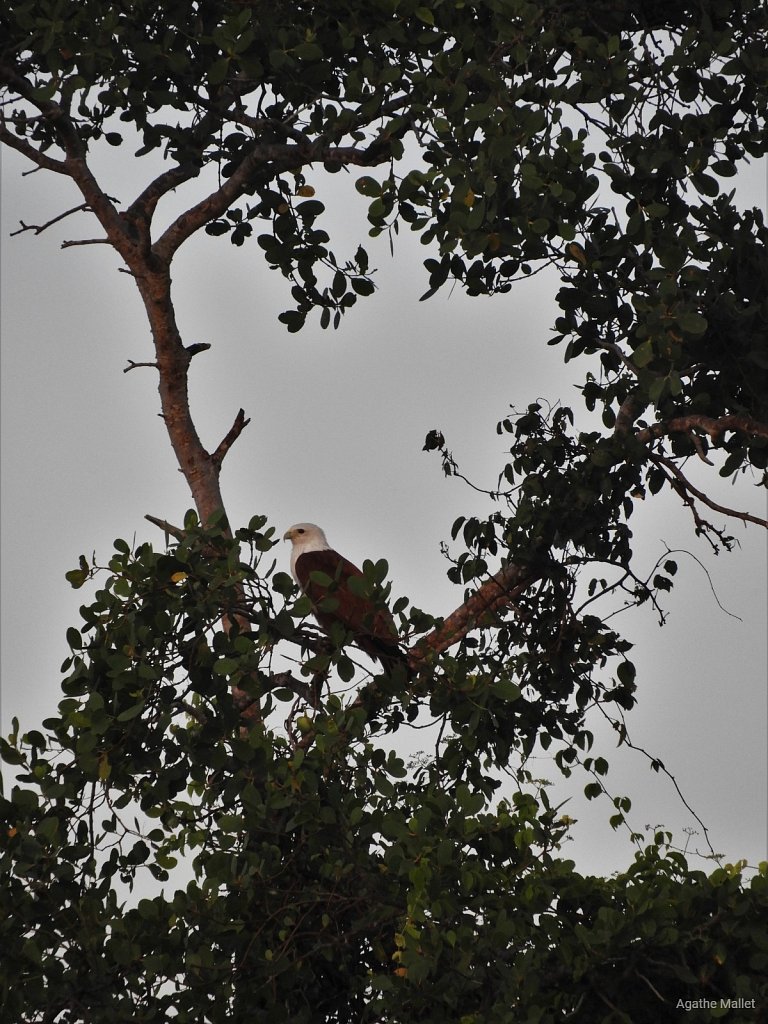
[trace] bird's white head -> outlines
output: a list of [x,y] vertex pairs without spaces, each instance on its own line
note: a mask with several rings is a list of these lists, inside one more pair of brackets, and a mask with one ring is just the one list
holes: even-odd
[[306,552],[329,550],[329,545],[323,530],[317,525],[310,523],[299,523],[292,526],[284,533],[283,540],[290,540],[292,544],[291,563],[291,573],[296,579],[295,567],[296,561],[299,556]]

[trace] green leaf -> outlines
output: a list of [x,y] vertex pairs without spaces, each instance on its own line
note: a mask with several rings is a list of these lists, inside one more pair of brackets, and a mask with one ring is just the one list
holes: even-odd
[[698,335],[704,334],[708,327],[708,322],[704,316],[694,310],[688,310],[678,314],[677,321],[680,327],[689,334]]
[[320,60],[323,56],[323,50],[319,45],[313,42],[303,42],[292,48],[291,52],[296,57],[303,61],[313,61]]
[[351,286],[357,295],[364,296],[372,295],[375,290],[375,285],[370,279],[363,277],[355,277],[351,279]]
[[624,661],[617,666],[617,678],[625,685],[634,685],[636,674],[636,669],[632,662]]
[[230,64],[230,58],[225,56],[213,62],[210,66],[207,73],[207,80],[210,85],[220,85],[228,76]]
[[368,197],[377,197],[381,195],[382,187],[378,181],[369,175],[365,175],[357,179],[355,183],[356,190],[361,194]]
[[642,368],[646,366],[654,359],[655,355],[653,344],[651,340],[646,340],[639,345],[632,353],[632,361],[637,367]]
[[145,703],[142,701],[136,704],[135,704],[119,714],[117,717],[117,722],[125,722],[130,721],[140,715],[144,709]]
[[280,314],[278,319],[287,326],[289,333],[296,333],[302,329],[306,321],[306,313],[299,311],[287,311]]
[[89,576],[89,572],[79,569],[68,571],[64,576],[74,589],[80,589],[85,583]]
[[520,698],[520,690],[519,686],[509,679],[501,679],[496,681],[492,687],[492,691],[499,699],[509,702],[514,702]]
[[213,236],[216,236],[228,233],[231,229],[232,225],[227,221],[217,220],[209,223],[205,226],[206,233]]

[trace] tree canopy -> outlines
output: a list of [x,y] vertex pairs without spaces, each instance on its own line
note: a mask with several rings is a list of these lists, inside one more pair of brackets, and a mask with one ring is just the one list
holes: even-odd
[[[723,508],[700,479],[751,472],[762,487],[768,458],[767,231],[760,210],[743,210],[727,186],[745,160],[765,156],[768,12],[761,2],[602,0],[587,7],[563,1],[277,3],[121,3],[21,0],[0,13],[0,139],[41,172],[69,176],[83,201],[57,218],[85,214],[100,234],[64,244],[109,244],[119,253],[143,300],[153,338],[163,420],[196,508],[180,527],[167,523],[168,547],[118,541],[105,566],[84,559],[68,576],[73,586],[97,585],[70,631],[58,716],[0,741],[0,755],[19,775],[3,800],[2,997],[8,1019],[191,1021],[502,1021],[712,1019],[757,1020],[768,999],[768,870],[746,879],[739,864],[694,871],[661,831],[616,878],[584,877],[562,853],[569,822],[527,765],[534,749],[550,750],[562,773],[585,769],[590,799],[604,793],[608,762],[594,746],[589,715],[604,714],[622,742],[636,695],[630,644],[607,623],[606,601],[660,605],[678,570],[670,556],[646,576],[637,569],[630,525],[636,502],[669,489],[716,551],[732,544],[721,517],[768,526],[756,508]],[[375,289],[367,250],[337,260],[327,214],[310,177],[349,170],[368,205],[370,236],[414,231],[425,245],[425,300],[453,283],[478,296],[503,292],[546,266],[561,275],[551,344],[585,367],[581,397],[603,426],[579,431],[571,409],[534,403],[498,424],[509,445],[490,517],[458,519],[451,577],[463,594],[449,617],[396,602],[414,676],[363,673],[344,644],[320,638],[306,620],[310,607],[270,559],[276,531],[261,514],[239,529],[228,521],[219,480],[222,462],[248,422],[244,410],[212,453],[198,438],[188,394],[189,365],[207,345],[184,343],[177,325],[170,268],[179,249],[200,230],[258,250],[287,281],[286,329],[298,332],[312,315],[328,328]],[[137,175],[149,153],[163,159],[134,198],[120,205],[97,175],[95,153],[137,140]],[[397,736],[426,717],[441,724],[436,749],[406,764],[396,751]],[[364,586],[381,601],[388,597],[385,563],[364,565]],[[424,441],[451,474],[461,471],[437,429]],[[165,220],[163,200],[177,189],[192,197],[183,213]],[[610,825],[624,828],[630,800],[616,797]],[[195,875],[184,887],[175,882],[180,862]],[[285,652],[302,662],[298,676],[285,668]],[[498,793],[504,776],[515,780],[512,797]]]

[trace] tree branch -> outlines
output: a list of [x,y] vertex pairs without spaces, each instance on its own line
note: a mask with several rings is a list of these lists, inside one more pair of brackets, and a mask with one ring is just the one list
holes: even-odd
[[40,234],[52,225],[77,212],[89,211],[90,209],[85,202],[58,215],[45,223],[41,225],[26,225],[23,220],[20,220],[21,228],[10,233],[10,237],[14,237],[28,231],[33,231],[36,235]]
[[158,368],[157,362],[136,362],[130,359],[129,359],[128,364],[123,370],[124,374],[136,368]]
[[458,608],[445,619],[442,625],[420,640],[408,653],[410,662],[418,667],[432,652],[439,654],[464,638],[468,632],[480,625],[492,615],[511,605],[526,589],[543,576],[541,571],[532,571],[530,567],[509,563],[486,582]]
[[236,171],[216,190],[182,214],[170,225],[153,246],[152,250],[163,263],[168,264],[177,250],[189,237],[206,224],[224,213],[246,190],[265,163],[274,163],[284,167],[299,166],[307,160],[307,152],[300,147],[277,144],[255,145],[242,160]]
[[270,676],[270,684],[268,688],[270,690],[281,688],[286,688],[291,690],[297,695],[309,701],[313,701],[314,693],[312,685],[303,680],[298,679],[289,671],[284,671]]
[[162,519],[146,514],[144,518],[152,524],[157,526],[161,529],[168,535],[172,536],[178,540],[182,540],[185,535],[184,529],[175,526]]
[[639,376],[640,371],[629,356],[627,356],[618,344],[594,339],[593,343],[596,347],[612,353],[621,361],[628,370],[636,376]]
[[[39,110],[44,119],[54,124],[56,130],[62,141],[61,146],[67,156],[85,156],[85,147],[67,113],[60,105],[52,101],[35,97],[33,85],[17,71],[16,67],[0,61],[0,81],[4,82],[21,98]],[[55,161],[59,166],[66,165],[66,161]],[[66,169],[62,173],[69,173]]]
[[232,426],[211,456],[212,462],[219,468],[232,445],[237,439],[243,430],[250,422],[250,418],[246,418],[242,407],[238,413]]
[[100,244],[112,244],[111,240],[106,237],[104,238],[83,239],[65,240],[60,244],[62,249],[78,246]]
[[201,169],[194,165],[173,167],[159,175],[130,205],[125,212],[125,216],[129,218],[142,218],[146,220],[150,220],[159,200],[165,195],[187,181],[191,180],[199,175]]
[[109,240],[129,264],[135,253],[136,244],[129,232],[129,225],[122,220],[109,196],[101,189],[86,162],[86,146],[66,110],[54,101],[35,98],[32,85],[11,66],[3,62],[0,65],[0,82],[4,82],[21,98],[36,108],[47,121],[52,124],[58,137],[58,143],[65,154],[64,160],[55,160],[39,152],[27,142],[13,135],[6,127],[7,119],[3,118],[0,124],[0,141],[5,142],[34,162],[37,166],[70,176],[78,187],[85,200],[85,205],[94,213],[109,236]]
[[725,515],[768,528],[768,519],[764,519],[719,504],[711,499],[688,480],[676,464],[670,459],[657,453],[651,453],[651,460],[662,465],[674,476],[681,490],[685,492],[683,496],[692,495],[705,505],[713,510]]
[[[210,138],[215,135],[226,121],[245,124],[257,133],[270,128],[278,130],[282,125],[272,119],[252,118],[244,113],[235,113],[229,108],[240,100],[239,93],[222,93],[212,102],[198,94],[195,101],[208,112],[194,126],[193,134],[201,154]],[[130,218],[150,221],[160,199],[169,192],[199,175],[201,166],[191,161],[163,171],[131,204],[125,214]],[[301,143],[307,141],[300,132],[284,129],[286,134]]]
[[69,175],[64,161],[58,160],[40,152],[25,139],[11,132],[7,127],[7,119],[0,114],[0,142],[5,144],[36,164],[37,168],[52,171],[59,174]]
[[768,438],[768,424],[744,415],[732,415],[716,418],[695,414],[687,414],[664,422],[656,423],[636,433],[637,440],[644,444],[670,433],[688,433],[695,428],[701,430],[709,435],[713,442],[717,442],[726,430]]
[[221,187],[178,217],[167,229],[152,247],[152,251],[164,262],[169,262],[182,243],[203,226],[225,213],[238,198],[243,195],[267,164],[272,178],[278,170],[286,170],[317,162],[343,165],[372,166],[389,160],[389,155],[374,142],[368,149],[362,150],[357,147],[330,147],[308,141],[304,144],[270,143],[256,143],[242,160],[238,168]]
[[211,348],[211,344],[206,342],[199,342],[186,346],[186,351],[191,360],[192,357]]
[[615,426],[614,430],[616,434],[627,434],[633,426],[635,421],[644,411],[648,403],[639,391],[631,391],[622,403],[617,414]]
[[[129,229],[129,225],[120,215],[110,197],[102,190],[77,146],[73,153],[68,153],[66,161],[67,171],[79,189],[91,211],[95,214],[108,236],[107,241],[114,246],[129,266],[134,263],[137,252],[137,244]],[[83,244],[77,242],[68,244]]]

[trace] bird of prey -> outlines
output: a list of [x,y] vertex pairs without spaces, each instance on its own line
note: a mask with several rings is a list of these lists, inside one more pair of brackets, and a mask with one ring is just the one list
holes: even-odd
[[364,595],[364,587],[354,585],[351,581],[364,578],[360,569],[329,546],[324,530],[314,524],[299,523],[287,529],[283,539],[292,542],[291,572],[299,587],[309,598],[315,618],[326,633],[330,633],[335,623],[340,623],[353,637],[353,642],[369,656],[379,661],[388,674],[400,663],[408,671],[407,657],[400,646],[397,630],[392,616],[387,608]]

